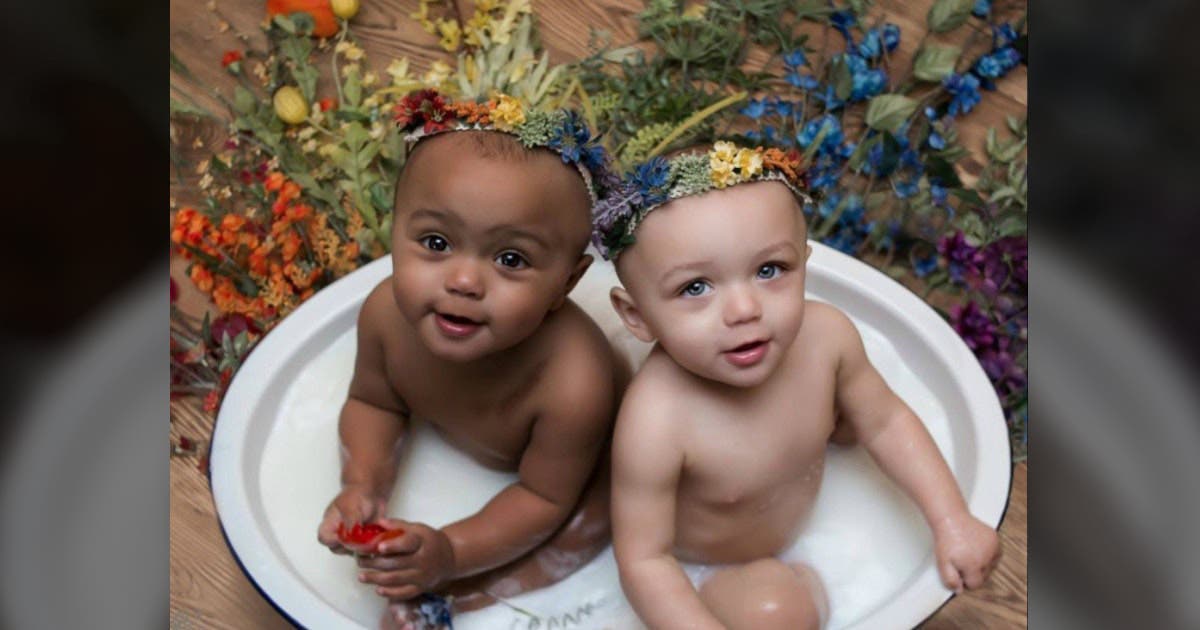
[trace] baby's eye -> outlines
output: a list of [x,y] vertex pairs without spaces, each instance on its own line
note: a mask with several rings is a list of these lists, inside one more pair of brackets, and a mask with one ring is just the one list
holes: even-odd
[[434,234],[423,237],[418,241],[428,249],[439,252],[446,251],[449,247],[448,241],[442,236]]
[[706,294],[708,292],[709,286],[706,282],[700,280],[696,280],[689,283],[683,287],[680,293],[687,296],[696,297]]
[[497,263],[504,267],[512,269],[520,269],[528,266],[528,262],[519,254],[513,251],[506,251],[499,254],[495,259]]
[[757,277],[764,280],[771,279],[778,276],[783,270],[781,266],[775,263],[767,263],[760,266],[757,272]]

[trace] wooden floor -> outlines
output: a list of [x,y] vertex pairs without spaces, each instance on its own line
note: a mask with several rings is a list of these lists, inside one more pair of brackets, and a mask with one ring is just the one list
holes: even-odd
[[[291,627],[254,588],[237,566],[221,535],[206,478],[194,457],[173,458],[170,465],[171,509],[170,625],[172,629],[229,628],[286,628]],[[1000,529],[1004,558],[986,587],[954,598],[927,621],[922,628],[1026,628],[1027,464],[1015,466],[1008,508]],[[247,40],[261,47],[262,2],[201,2],[193,0],[171,0],[171,49],[199,78],[229,94],[235,81],[219,67],[223,51],[245,48]],[[634,41],[639,0],[533,0],[543,42],[554,61],[569,61],[585,53],[589,26],[610,30],[616,45]],[[380,72],[393,57],[408,56],[421,71],[433,60],[447,57],[408,15],[416,8],[417,0],[365,0],[353,27],[368,55],[368,65]],[[1027,99],[1025,68],[1021,67],[1000,83],[997,92],[986,95],[983,103],[958,125],[960,140],[978,155],[988,127],[1003,127],[1004,115],[1024,115]],[[879,3],[904,33],[896,64],[906,64],[916,48],[931,0]],[[213,419],[200,411],[196,400],[173,400],[171,436],[207,440],[212,430]],[[171,135],[186,158],[200,155],[223,142],[219,126],[174,122]],[[182,308],[198,314],[210,306],[185,279],[182,260],[171,260],[172,274],[180,284]],[[195,177],[185,173],[178,182],[172,173],[172,204],[196,203]],[[967,158],[960,165],[962,179],[970,182],[982,160]],[[189,93],[219,111],[213,98],[197,89]],[[768,57],[751,55],[748,64],[764,64]],[[470,15],[470,2],[460,2],[462,14]]]

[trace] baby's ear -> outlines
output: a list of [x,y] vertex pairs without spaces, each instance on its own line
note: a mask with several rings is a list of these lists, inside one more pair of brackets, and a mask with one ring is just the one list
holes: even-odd
[[629,293],[621,287],[613,287],[610,292],[611,303],[627,329],[639,340],[648,343],[655,342],[655,336],[650,330]]
[[811,256],[812,250],[811,244],[806,243],[806,249],[804,257],[805,262],[807,262]]
[[590,266],[594,259],[590,254],[582,254],[568,278],[563,292],[555,303],[552,305],[551,310],[556,310],[564,304],[568,295],[574,288]]

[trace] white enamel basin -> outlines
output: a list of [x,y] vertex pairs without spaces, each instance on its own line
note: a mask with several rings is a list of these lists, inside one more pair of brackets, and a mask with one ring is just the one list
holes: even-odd
[[[373,262],[318,293],[267,334],[234,378],[220,412],[211,447],[211,481],[217,510],[230,547],[250,579],[278,610],[297,624],[314,629],[375,627],[384,603],[356,579],[353,562],[318,545],[315,532],[323,510],[338,488],[337,413],[347,391],[354,353],[354,327],[359,308],[369,291],[392,270],[389,258]],[[922,418],[954,472],[973,515],[997,526],[1006,506],[1011,476],[1008,436],[997,397],[974,356],[942,318],[907,289],[862,262],[814,242],[807,282],[810,297],[834,304],[849,315],[862,333],[869,357],[888,382]],[[934,565],[930,535],[917,510],[879,470],[861,448],[830,447],[826,477],[810,523],[793,549],[823,575],[832,605],[831,628],[902,628],[914,626],[939,608],[951,595],[941,584]],[[619,589],[611,548],[579,572],[556,585],[456,619],[455,628],[640,628]],[[407,445],[399,484],[388,507],[394,516],[441,525],[474,512],[514,476],[487,471],[448,447],[430,429],[417,427]],[[632,359],[639,362],[648,349],[624,331],[608,303],[608,289],[618,282],[611,266],[598,259],[572,295]]]

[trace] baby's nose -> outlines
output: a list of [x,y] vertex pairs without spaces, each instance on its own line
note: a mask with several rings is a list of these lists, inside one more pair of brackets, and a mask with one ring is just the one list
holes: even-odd
[[723,310],[723,317],[726,325],[732,326],[758,320],[762,314],[761,300],[755,291],[749,287],[732,287],[728,290]]
[[482,273],[476,261],[469,259],[464,259],[450,267],[445,278],[445,290],[452,294],[475,299],[479,299],[484,296],[485,290]]

